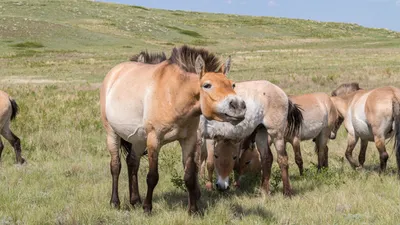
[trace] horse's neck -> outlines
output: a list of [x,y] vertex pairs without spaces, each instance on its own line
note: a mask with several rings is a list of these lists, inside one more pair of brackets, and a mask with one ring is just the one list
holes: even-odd
[[185,108],[189,107],[191,108],[189,114],[196,116],[200,116],[201,112],[200,103],[200,81],[198,77],[197,76],[190,73],[179,73],[181,74],[177,74],[180,88],[179,92],[182,99],[182,100],[187,103],[181,106]]
[[338,96],[332,97],[332,99],[334,102],[337,109],[341,115],[341,116],[345,118],[350,105],[356,93],[350,93],[352,94],[347,94],[342,96]]

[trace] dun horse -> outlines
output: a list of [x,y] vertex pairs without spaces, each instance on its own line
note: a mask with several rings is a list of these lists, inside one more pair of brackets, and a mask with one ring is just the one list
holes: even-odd
[[112,191],[111,204],[117,207],[121,204],[118,195],[118,179],[121,167],[119,149],[122,143],[127,149],[126,159],[128,167],[130,202],[133,206],[141,202],[138,187],[138,179],[137,174],[140,161],[139,157],[147,149],[149,161],[149,171],[147,175],[147,194],[143,206],[145,212],[151,212],[153,191],[159,179],[158,168],[158,156],[161,146],[178,139],[182,149],[182,162],[185,170],[184,179],[189,195],[189,212],[197,212],[197,201],[200,197],[195,159],[195,154],[199,121],[199,115],[204,115],[207,119],[228,122],[235,124],[241,122],[244,118],[246,110],[245,102],[233,91],[234,84],[226,76],[229,70],[230,61],[223,66],[215,55],[203,49],[196,49],[186,46],[174,48],[169,59],[157,64],[148,64],[136,62],[127,62],[117,65],[108,73],[103,82],[100,93],[101,115],[102,121],[107,133],[107,147],[111,156]]
[[[21,148],[20,139],[11,131],[10,126],[11,121],[15,118],[18,112],[18,106],[16,102],[6,93],[0,90],[0,132],[3,137],[12,145],[15,151],[16,157],[16,162],[20,164],[24,164],[25,160],[21,155]],[[4,147],[3,143],[0,136],[0,160],[1,156]]]
[[288,173],[288,158],[285,146],[285,135],[298,135],[303,118],[300,109],[288,99],[288,96],[277,86],[267,81],[247,81],[238,83],[237,82],[235,92],[244,99],[247,107],[247,111],[244,120],[236,125],[214,121],[209,121],[202,117],[200,127],[202,137],[208,139],[214,139],[214,160],[222,162],[216,162],[216,165],[221,165],[216,168],[218,179],[216,183],[217,190],[227,190],[229,186],[229,175],[233,168],[234,162],[237,158],[239,154],[239,146],[242,141],[256,130],[255,141],[260,154],[262,169],[262,186],[263,190],[269,193],[269,179],[270,179],[273,156],[268,143],[268,135],[272,136],[277,153],[277,160],[280,167],[283,183],[283,193],[286,195],[291,195],[291,190]]
[[[389,157],[385,147],[385,140],[395,136],[395,150],[397,159],[398,171],[398,175],[400,178],[400,89],[393,87],[383,87],[370,90],[361,90],[356,82],[351,84],[343,84],[333,91],[331,98],[340,114],[344,119],[344,124],[348,134],[348,143],[345,155],[350,164],[354,168],[361,167],[364,165],[367,146],[369,141],[374,141],[380,156],[380,170],[385,171],[388,158]],[[359,139],[361,139],[361,147],[358,162],[353,159],[352,153]]]

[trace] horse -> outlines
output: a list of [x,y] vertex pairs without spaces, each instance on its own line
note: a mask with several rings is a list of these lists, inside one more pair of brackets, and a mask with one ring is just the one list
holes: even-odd
[[[398,170],[398,176],[400,179],[400,89],[390,86],[382,87],[369,90],[360,89],[358,83],[353,83],[342,85],[332,92],[332,100],[338,110],[339,114],[344,118],[344,125],[348,134],[348,142],[345,154],[346,158],[354,169],[363,167],[365,160],[366,150],[369,142],[374,142],[380,156],[380,172],[385,171],[388,158],[389,157],[385,147],[385,140],[394,137],[394,147],[396,154]],[[359,139],[361,139],[361,145],[358,162],[353,159],[352,153]]]
[[[16,161],[18,164],[22,164],[26,161],[21,155],[21,148],[20,139],[12,132],[10,128],[10,124],[16,117],[18,113],[19,108],[15,100],[10,97],[6,92],[0,90],[0,134],[13,146],[15,153],[16,157]],[[0,160],[4,147],[3,143],[0,136]]]
[[277,152],[277,160],[281,170],[283,185],[283,191],[284,195],[290,196],[292,192],[290,185],[288,173],[288,158],[286,150],[285,136],[289,135],[293,136],[298,134],[303,119],[301,109],[292,102],[281,88],[265,80],[260,80],[256,81],[247,81],[236,83],[235,92],[245,100],[247,108],[245,119],[236,125],[229,123],[214,121],[209,121],[206,117],[201,117],[199,127],[201,136],[206,139],[214,139],[214,153],[213,155],[216,167],[217,176],[216,189],[223,191],[229,189],[229,175],[232,170],[234,163],[227,163],[237,160],[239,153],[240,143],[246,143],[245,139],[255,132],[255,141],[260,154],[262,169],[262,188],[266,193],[270,193],[269,182],[273,160],[273,156],[268,143],[268,136],[271,136]]
[[149,162],[149,171],[147,175],[147,192],[143,207],[145,213],[151,213],[153,192],[159,180],[158,165],[158,157],[161,146],[173,141],[178,140],[182,149],[182,161],[184,168],[184,181],[188,191],[188,212],[192,213],[198,210],[197,201],[200,197],[200,192],[197,175],[198,166],[195,162],[197,137],[197,132],[200,114],[208,119],[235,124],[241,122],[244,118],[246,110],[245,101],[234,92],[235,84],[226,76],[230,68],[230,59],[224,64],[213,54],[204,49],[197,49],[185,45],[178,48],[173,48],[171,55],[168,59],[155,64],[129,61],[117,65],[109,71],[104,80],[100,89],[101,119],[107,134],[106,143],[111,156],[110,167],[112,178],[112,193],[110,202],[112,206],[119,208],[120,202],[118,195],[118,182],[121,166],[119,149],[122,145],[125,149],[128,168],[130,204],[134,206],[141,203],[138,186],[138,179],[137,174],[140,162],[140,156],[147,150]]
[[295,161],[299,169],[300,175],[303,175],[303,162],[301,154],[300,141],[311,140],[315,141],[315,151],[318,155],[318,167],[319,171],[323,167],[328,167],[328,148],[327,144],[329,139],[336,139],[336,134],[340,126],[340,118],[336,108],[331,100],[329,95],[325,93],[311,93],[308,94],[289,96],[289,99],[295,104],[299,106],[302,110],[303,120],[300,132],[296,135],[292,136],[288,135],[284,138],[292,145],[295,156]]

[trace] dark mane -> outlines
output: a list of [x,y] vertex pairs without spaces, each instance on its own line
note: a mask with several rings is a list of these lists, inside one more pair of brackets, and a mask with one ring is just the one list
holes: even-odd
[[339,96],[349,94],[356,91],[361,90],[360,86],[359,88],[359,83],[355,82],[351,83],[346,83],[342,84],[331,93],[331,96]]
[[157,64],[166,60],[167,60],[167,58],[164,52],[158,53],[150,53],[147,51],[141,51],[139,54],[135,55],[130,58],[130,61],[146,63],[147,64]]
[[222,64],[219,58],[213,54],[204,49],[198,49],[190,47],[186,45],[182,45],[184,46],[177,48],[173,48],[170,58],[168,60],[170,64],[175,64],[179,66],[183,70],[187,72],[196,73],[195,66],[196,59],[198,55],[201,55],[205,63],[205,72],[221,72]]

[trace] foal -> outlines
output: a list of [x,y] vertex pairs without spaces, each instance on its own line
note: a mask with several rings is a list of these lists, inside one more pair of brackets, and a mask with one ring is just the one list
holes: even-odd
[[[20,139],[11,131],[10,126],[11,121],[15,118],[18,113],[18,106],[16,102],[6,93],[0,90],[0,133],[13,147],[15,151],[16,157],[16,162],[20,164],[24,164],[25,160],[21,155],[21,148]],[[0,160],[1,156],[4,147],[3,143],[0,136]]]
[[[398,175],[400,179],[400,89],[390,86],[378,88],[370,90],[364,90],[359,88],[358,84],[354,83],[352,84],[346,84],[342,85],[332,92],[331,98],[340,114],[344,119],[344,124],[348,134],[348,143],[345,155],[350,164],[354,168],[361,167],[364,165],[367,146],[369,141],[375,142],[376,147],[380,155],[380,170],[385,171],[388,157],[385,146],[385,140],[394,136],[395,138],[395,147],[398,169]],[[358,162],[353,159],[352,153],[359,139],[361,139],[361,147]]]
[[[112,177],[112,189],[111,204],[118,208],[120,204],[118,194],[118,180],[121,167],[119,150],[121,143],[128,147],[126,160],[128,167],[130,202],[133,206],[141,202],[138,187],[138,179],[137,174],[140,162],[140,157],[147,149],[149,161],[149,171],[147,175],[147,194],[143,206],[145,212],[151,212],[153,192],[159,180],[158,165],[158,155],[162,146],[178,139],[182,149],[182,162],[185,170],[184,179],[189,195],[189,212],[197,211],[197,201],[200,197],[197,174],[197,166],[195,162],[195,154],[197,139],[196,133],[199,123],[199,116],[203,114],[207,119],[236,124],[243,120],[246,110],[246,106],[243,100],[233,90],[234,84],[225,75],[229,70],[229,63],[224,66],[216,56],[203,49],[197,49],[186,46],[174,48],[169,59],[156,64],[147,64],[139,62],[128,62],[117,65],[108,73],[103,82],[100,93],[101,117],[107,133],[107,147],[111,156],[110,166]],[[132,145],[126,145],[126,141]]]

